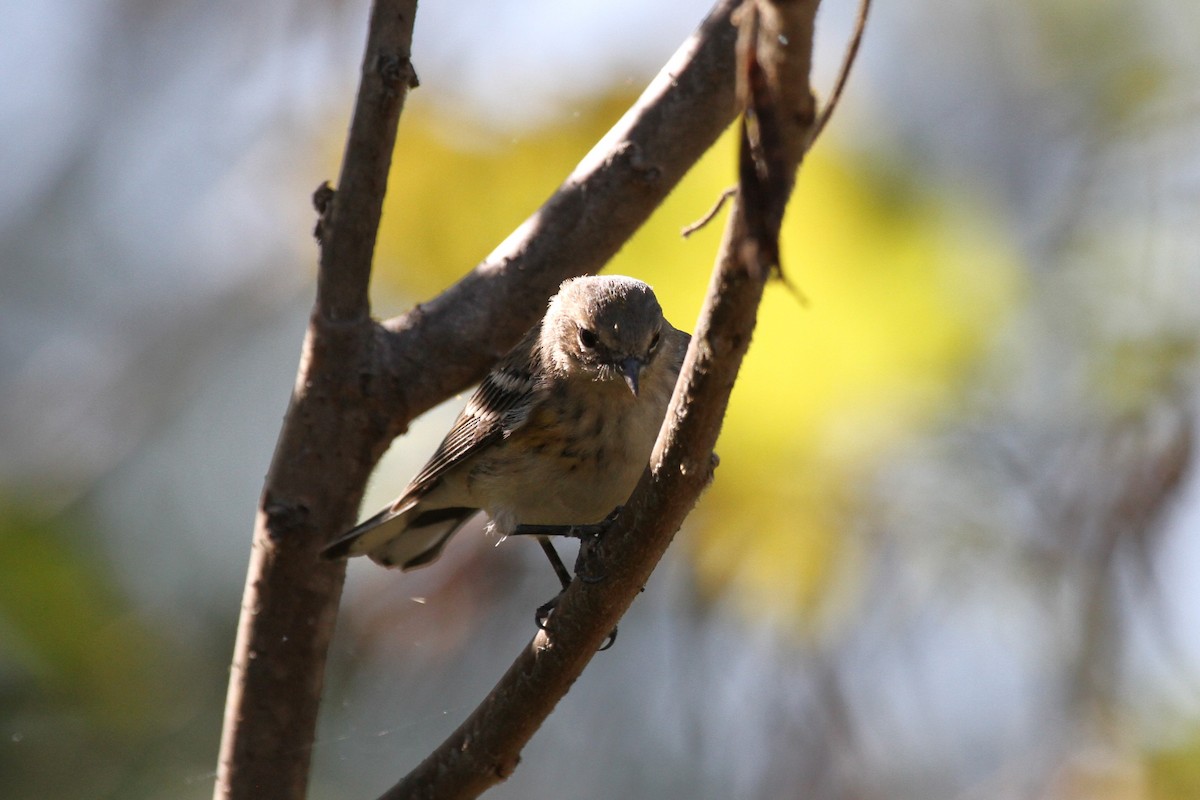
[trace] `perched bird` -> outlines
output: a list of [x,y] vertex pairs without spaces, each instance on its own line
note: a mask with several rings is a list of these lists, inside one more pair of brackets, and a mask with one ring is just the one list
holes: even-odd
[[333,541],[322,553],[328,559],[365,554],[381,565],[411,570],[437,560],[448,538],[480,509],[488,513],[490,531],[506,537],[520,525],[564,526],[597,524],[628,499],[646,467],[677,379],[690,336],[667,323],[652,289],[642,281],[620,276],[587,276],[564,281],[544,316],[487,375],[427,464],[394,503]]

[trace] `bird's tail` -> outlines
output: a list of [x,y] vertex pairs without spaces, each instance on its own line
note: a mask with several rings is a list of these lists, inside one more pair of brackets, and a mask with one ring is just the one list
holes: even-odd
[[424,509],[419,502],[413,506],[399,510],[389,506],[336,539],[322,550],[322,557],[332,560],[350,556],[365,555],[384,567],[397,567],[405,571],[428,565],[439,557],[446,542],[479,509],[458,507]]

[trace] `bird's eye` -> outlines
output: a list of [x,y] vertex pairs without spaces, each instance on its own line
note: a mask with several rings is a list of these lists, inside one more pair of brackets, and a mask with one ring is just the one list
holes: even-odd
[[596,333],[589,329],[581,327],[578,334],[580,345],[586,349],[591,349],[596,347],[599,343],[599,339]]
[[649,347],[649,351],[652,352],[656,349],[659,344],[661,337],[661,331],[656,331],[651,339]]

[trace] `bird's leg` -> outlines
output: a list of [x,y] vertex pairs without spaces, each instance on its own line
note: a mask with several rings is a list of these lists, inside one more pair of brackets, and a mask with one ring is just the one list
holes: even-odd
[[595,565],[598,560],[597,546],[600,541],[601,534],[611,523],[619,509],[604,521],[593,527],[600,527],[601,531],[587,537],[581,537],[580,544],[575,564],[575,575],[582,581],[586,583],[597,583],[605,579],[605,574],[596,570]]
[[[565,589],[557,594],[549,601],[538,607],[535,612],[535,623],[540,630],[545,630],[549,622],[550,616],[556,608],[565,590]],[[618,632],[618,627],[614,627],[600,647],[597,652],[602,652],[611,648],[615,643]]]
[[586,583],[595,583],[603,580],[604,575],[595,575],[581,574],[580,566],[591,557],[592,549],[601,536],[612,524],[622,510],[622,506],[617,506],[605,519],[598,523],[575,525],[542,525],[518,524],[510,535],[532,535],[538,538],[564,588],[569,584],[569,575],[549,540],[550,536],[564,536],[581,539],[581,545],[576,562],[576,575]]
[[544,535],[538,535],[537,539],[562,585],[564,591],[569,585],[572,578],[549,538]]
[[539,629],[544,630],[548,622],[551,613],[557,605],[560,598],[570,584],[572,578],[549,538],[544,535],[536,535],[537,539],[562,585],[562,589],[549,601],[538,607],[535,611],[535,623]]
[[[538,607],[535,612],[535,623],[539,629],[545,629],[551,615],[572,579],[556,550],[548,537],[552,535],[576,536],[582,540],[576,563],[576,576],[586,583],[594,583],[603,579],[603,575],[598,576],[582,574],[581,568],[585,561],[591,557],[593,545],[619,514],[621,507],[617,507],[606,519],[599,523],[573,526],[527,525],[518,525],[511,535],[535,535],[562,585],[562,590],[549,601]],[[615,627],[600,648],[601,652],[612,647],[615,642],[618,631]]]
[[563,536],[572,538],[589,539],[598,537],[608,529],[622,510],[623,506],[617,506],[605,519],[598,523],[563,525],[542,525],[518,524],[510,535],[532,535],[544,537],[553,536]]

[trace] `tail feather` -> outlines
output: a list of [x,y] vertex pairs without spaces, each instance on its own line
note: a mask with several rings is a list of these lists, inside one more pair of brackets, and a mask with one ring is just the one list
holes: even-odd
[[388,507],[358,525],[328,545],[322,552],[323,557],[331,560],[366,554],[374,561],[386,567],[399,567],[405,571],[427,565],[439,557],[446,542],[479,509],[458,507],[424,510],[417,504],[400,511]]

